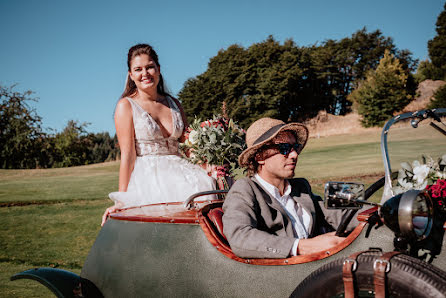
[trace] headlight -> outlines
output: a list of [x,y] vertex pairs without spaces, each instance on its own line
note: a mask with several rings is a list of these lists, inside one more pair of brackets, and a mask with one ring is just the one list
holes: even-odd
[[399,236],[402,236],[409,239],[421,240],[426,238],[429,234],[431,230],[433,222],[433,207],[431,199],[424,191],[414,190],[410,190],[403,194],[394,197],[385,202],[380,211],[380,215],[384,220],[385,224]]

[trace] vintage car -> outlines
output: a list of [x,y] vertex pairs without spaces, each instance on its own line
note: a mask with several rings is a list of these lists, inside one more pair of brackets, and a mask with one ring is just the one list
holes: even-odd
[[[27,278],[36,280],[47,286],[57,297],[302,297],[363,297],[384,297],[385,293],[400,297],[446,297],[446,241],[444,237],[446,213],[439,200],[432,200],[424,191],[412,190],[395,196],[392,189],[395,185],[396,174],[392,174],[391,167],[399,167],[399,162],[406,161],[397,153],[407,146],[414,146],[417,154],[426,153],[427,149],[433,149],[434,156],[442,156],[446,150],[446,126],[441,121],[446,114],[446,109],[436,109],[403,114],[392,118],[383,129],[381,143],[385,175],[364,191],[364,186],[356,183],[333,182],[327,183],[325,197],[327,208],[351,208],[349,216],[338,228],[338,234],[342,233],[346,224],[355,215],[361,223],[338,245],[317,253],[296,256],[283,259],[243,259],[233,253],[222,231],[222,204],[226,190],[212,191],[218,194],[218,200],[201,202],[199,197],[212,192],[196,194],[184,202],[150,205],[123,210],[112,215],[100,232],[85,262],[80,275],[54,268],[38,268],[25,271],[12,276],[12,280]],[[396,154],[395,161],[391,163],[388,144],[391,125],[395,127]],[[405,126],[413,126],[413,137],[410,142],[398,139],[398,133],[408,134]],[[381,204],[366,201],[373,193],[383,191]]]

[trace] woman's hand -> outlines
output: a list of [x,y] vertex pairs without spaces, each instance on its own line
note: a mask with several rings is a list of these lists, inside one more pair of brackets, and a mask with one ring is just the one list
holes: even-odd
[[110,214],[118,212],[121,208],[122,210],[122,205],[120,204],[115,204],[115,205],[108,208],[107,208],[102,217],[101,227],[102,226],[103,226],[107,220]]

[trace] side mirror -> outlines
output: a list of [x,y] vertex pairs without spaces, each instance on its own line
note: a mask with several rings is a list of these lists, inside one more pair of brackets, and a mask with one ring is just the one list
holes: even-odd
[[330,209],[361,209],[363,204],[357,201],[363,201],[365,192],[363,184],[354,183],[346,182],[329,182],[325,184],[324,202],[325,208]]

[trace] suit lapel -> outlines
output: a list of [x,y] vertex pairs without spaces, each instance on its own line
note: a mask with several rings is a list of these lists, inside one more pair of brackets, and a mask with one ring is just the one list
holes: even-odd
[[269,207],[276,210],[282,214],[282,217],[284,221],[284,225],[287,233],[290,233],[292,236],[294,233],[291,221],[289,218],[287,213],[280,203],[262,186],[257,179],[254,176],[250,178],[254,181],[260,190],[262,190],[263,196],[265,200],[265,201]]
[[258,182],[258,180],[254,177],[251,178],[263,192],[264,194],[265,202],[271,207],[275,209],[280,211],[282,213],[286,214],[286,212],[280,203]]

